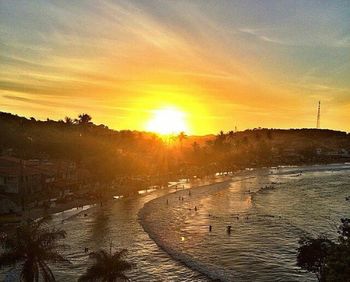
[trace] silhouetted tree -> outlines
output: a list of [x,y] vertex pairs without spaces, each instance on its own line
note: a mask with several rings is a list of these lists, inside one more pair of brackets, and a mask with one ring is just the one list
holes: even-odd
[[231,139],[233,139],[234,135],[234,130],[233,132],[232,130],[228,132],[228,137]]
[[330,240],[326,238],[321,237],[316,239],[310,238],[302,238],[299,242],[300,246],[298,249],[297,261],[297,265],[303,269],[304,269],[315,274],[319,282],[320,281],[324,281],[325,263],[327,256],[330,252],[333,244]]
[[350,281],[350,239],[349,237],[350,233],[349,219],[342,219],[342,223],[338,230],[340,235],[336,243],[325,237],[320,237],[315,239],[311,238],[305,238],[300,240],[300,247],[298,248],[297,265],[308,271],[316,274],[318,281]]
[[64,118],[64,122],[68,125],[73,125],[74,122],[73,119],[67,116]]
[[88,268],[85,274],[82,275],[79,279],[80,282],[85,281],[104,281],[108,282],[121,281],[127,281],[129,280],[125,273],[127,271],[131,270],[134,266],[134,264],[124,260],[124,258],[128,250],[124,249],[113,253],[109,252],[109,253],[104,250],[100,250],[96,252],[92,252],[89,257],[94,260],[93,265]]
[[81,124],[88,124],[92,119],[92,118],[89,114],[83,113],[82,115],[81,113],[78,117],[78,123]]
[[65,231],[47,227],[44,226],[44,221],[38,221],[40,222],[27,223],[17,228],[14,234],[9,233],[0,239],[2,245],[3,251],[0,255],[0,267],[20,265],[21,269],[20,276],[21,281],[28,282],[38,281],[40,276],[43,281],[48,282],[55,281],[54,276],[47,263],[65,263],[70,262],[58,252],[59,249],[64,247],[64,245],[58,243],[58,240],[65,238]]
[[183,145],[183,141],[187,138],[187,134],[186,136],[185,131],[184,133],[183,131],[179,133],[177,137],[180,143],[181,148],[182,150]]
[[216,149],[221,150],[225,148],[226,146],[226,136],[224,132],[222,131],[220,131],[220,132],[216,137],[214,141],[214,145]]

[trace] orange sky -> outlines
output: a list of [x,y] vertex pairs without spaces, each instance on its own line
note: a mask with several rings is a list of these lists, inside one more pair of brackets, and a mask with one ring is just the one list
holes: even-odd
[[58,119],[88,112],[96,123],[103,123],[112,128],[146,130],[147,124],[157,110],[170,107],[183,111],[189,134],[215,133],[220,130],[241,129],[259,127],[288,128],[315,127],[318,100],[322,100],[321,127],[350,131],[350,39],[348,27],[344,23],[350,21],[350,5],[342,1],[327,5],[320,5],[312,1],[307,1],[296,4],[292,1],[266,3],[266,7],[258,2],[231,1],[218,3],[214,1],[134,1],[88,1],[80,2],[62,1],[56,2],[44,1],[28,2],[24,5],[14,1],[0,3],[0,40],[1,44],[0,69],[0,110],[43,119],[49,118]]

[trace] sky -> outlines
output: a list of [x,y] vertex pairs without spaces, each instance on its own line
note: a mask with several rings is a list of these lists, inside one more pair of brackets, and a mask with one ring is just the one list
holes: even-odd
[[111,128],[144,130],[157,112],[167,109],[180,112],[189,134],[207,134],[225,130],[263,127],[270,128],[311,128],[316,126],[317,104],[321,100],[321,127],[350,131],[350,1],[296,1],[243,0],[239,1],[180,0],[108,1],[88,0],[84,1],[70,0],[65,1],[35,0],[30,1],[4,0],[0,2],[0,111],[42,119],[62,119],[66,116],[75,117],[80,113],[89,113],[97,124],[103,123]]

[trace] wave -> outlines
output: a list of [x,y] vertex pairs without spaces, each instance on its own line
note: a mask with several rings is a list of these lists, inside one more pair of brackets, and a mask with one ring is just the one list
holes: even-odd
[[[350,163],[338,163],[334,164],[320,164],[304,166],[280,166],[276,169],[277,168],[270,168],[274,170],[274,175],[278,175],[299,174],[309,172],[326,172],[324,171],[336,172],[346,170],[350,170],[350,166],[349,165]],[[278,170],[282,169],[282,171]]]
[[[210,264],[201,262],[189,255],[181,252],[171,246],[164,241],[158,234],[152,226],[152,222],[150,222],[147,215],[150,213],[153,208],[154,203],[160,201],[169,195],[165,195],[155,199],[145,204],[143,208],[139,211],[138,215],[139,221],[141,225],[144,230],[155,243],[163,250],[167,253],[174,259],[181,262],[188,267],[202,274],[215,281],[232,281],[234,277],[233,273],[227,271],[223,268]],[[202,189],[210,187],[216,190],[227,189],[232,180],[222,182],[193,188],[190,189]]]

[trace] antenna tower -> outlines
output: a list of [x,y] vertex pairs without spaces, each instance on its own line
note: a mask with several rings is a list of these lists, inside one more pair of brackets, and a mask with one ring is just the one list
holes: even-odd
[[319,129],[320,129],[320,102],[319,100],[318,106],[317,121],[317,123],[316,128]]

